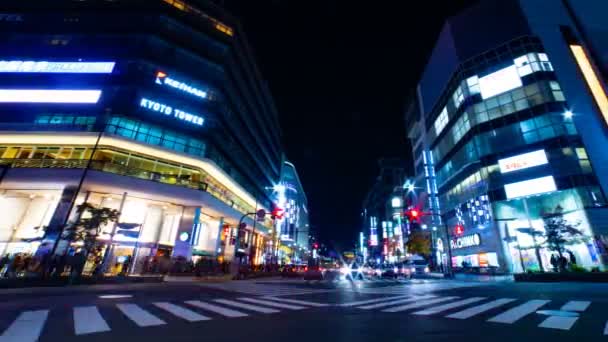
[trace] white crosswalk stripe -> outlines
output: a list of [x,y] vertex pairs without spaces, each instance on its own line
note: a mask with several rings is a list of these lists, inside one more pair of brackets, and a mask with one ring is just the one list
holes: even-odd
[[36,311],[26,311],[21,313],[17,318],[6,330],[0,337],[0,342],[35,342],[38,340],[48,316],[50,310],[38,310]]
[[442,302],[447,301],[458,298],[459,297],[453,296],[449,296],[451,297],[442,297],[429,299],[415,302],[415,303],[395,307],[383,310],[383,312],[399,312],[411,309],[414,309]]
[[313,307],[326,307],[330,305],[323,303],[321,303],[313,302],[301,300],[297,300],[284,298],[273,297],[271,296],[267,296],[262,298],[277,301],[281,301],[287,303],[303,305]]
[[237,298],[241,301],[246,301],[252,303],[273,307],[292,310],[300,310],[305,309],[305,307],[281,303],[273,302],[268,300],[264,300],[252,298],[240,297],[242,298]]
[[489,319],[488,318],[488,322],[494,322],[498,323],[511,324],[522,318],[527,315],[533,313],[546,304],[550,302],[549,300],[531,300],[527,302],[509,310]]
[[165,302],[155,302],[154,305],[176,316],[186,320],[190,322],[194,322],[206,320],[210,320],[210,318],[197,313],[193,311],[171,303]]
[[412,279],[410,280],[403,280],[398,284],[381,287],[370,287],[352,288],[351,291],[363,294],[368,294],[405,295],[424,294],[444,290],[480,286],[488,286],[492,283],[478,283],[459,281],[455,281],[448,283],[434,280],[420,279]]
[[269,314],[272,313],[276,313],[280,312],[280,310],[270,309],[265,307],[257,306],[231,300],[223,299],[215,299],[214,302],[215,302],[235,307],[242,309]]
[[[570,330],[573,325],[575,324],[578,319],[578,316],[567,317],[565,316],[550,316],[540,323],[538,327],[545,328],[564,330]],[[563,306],[559,310],[569,312],[581,312],[586,310],[591,303],[588,301],[570,301]]]
[[410,298],[413,296],[405,295],[400,295],[402,296],[398,296],[384,297],[367,300],[352,302],[340,304],[340,306],[348,307],[362,305],[372,303],[388,301],[397,299]]
[[110,328],[106,322],[101,315],[97,307],[95,306],[87,306],[83,307],[76,307],[73,309],[74,321],[74,329],[76,335],[81,335],[102,332],[110,331]]
[[195,307],[199,308],[215,313],[222,315],[222,316],[234,318],[237,317],[245,317],[250,315],[239,311],[208,303],[197,300],[191,300],[189,301],[185,301],[185,303]]
[[116,307],[126,316],[130,319],[136,324],[141,327],[153,326],[166,324],[167,323],[157,317],[146,311],[137,305],[128,303],[126,304],[116,304]]
[[425,295],[427,296],[419,296],[413,297],[409,296],[406,298],[392,301],[384,302],[368,305],[357,307],[360,309],[368,310],[375,309],[392,306],[408,303],[426,299],[430,299],[436,296],[429,295]]
[[239,282],[208,284],[199,284],[200,286],[209,288],[252,295],[267,296],[274,296],[299,295],[325,293],[339,291],[339,289],[324,289],[304,288],[290,285],[268,284],[258,283],[247,281],[239,281]]
[[455,308],[464,306],[481,301],[485,299],[485,297],[474,297],[465,299],[458,301],[429,308],[419,311],[412,313],[415,315],[431,315],[446,311]]
[[502,306],[517,300],[512,298],[502,298],[493,301],[476,306],[475,306],[455,313],[445,316],[449,318],[460,319],[467,319],[474,316],[491,310]]

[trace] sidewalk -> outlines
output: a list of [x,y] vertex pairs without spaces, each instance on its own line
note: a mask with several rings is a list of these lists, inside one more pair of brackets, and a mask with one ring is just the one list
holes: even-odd
[[0,279],[0,290],[5,289],[38,288],[49,288],[56,287],[77,286],[96,285],[123,284],[146,283],[159,283],[163,282],[163,277],[155,275],[153,276],[147,276],[135,275],[133,276],[113,276],[97,278],[99,277],[82,277],[75,279],[71,282],[69,276],[64,276],[56,278],[43,279],[41,278],[17,278],[7,279],[9,278]]
[[190,282],[192,283],[201,282],[216,283],[230,281],[232,280],[233,276],[229,274],[225,275],[207,276],[196,277],[196,276],[164,276],[164,282],[173,283],[186,283]]
[[514,282],[513,275],[495,275],[479,274],[475,274],[455,273],[454,279],[467,282]]

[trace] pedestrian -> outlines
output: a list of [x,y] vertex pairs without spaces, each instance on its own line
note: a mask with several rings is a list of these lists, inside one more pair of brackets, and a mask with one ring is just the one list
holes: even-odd
[[568,253],[571,265],[576,265],[577,263],[576,257],[575,257],[574,253],[570,250],[567,251]]
[[10,263],[10,256],[11,255],[7,254],[1,259],[0,260],[0,278],[2,278],[5,272],[5,269],[9,267],[8,266]]
[[559,258],[559,264],[560,272],[564,272],[566,269],[568,262],[568,261],[565,256],[561,255]]
[[552,266],[554,272],[557,272],[558,268],[559,259],[557,255],[556,254],[552,254],[550,260],[550,262]]

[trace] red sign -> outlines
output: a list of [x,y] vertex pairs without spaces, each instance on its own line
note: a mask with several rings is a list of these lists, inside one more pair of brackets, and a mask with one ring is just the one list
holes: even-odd
[[454,231],[455,235],[457,235],[459,236],[464,234],[464,227],[461,225],[459,224],[455,226]]

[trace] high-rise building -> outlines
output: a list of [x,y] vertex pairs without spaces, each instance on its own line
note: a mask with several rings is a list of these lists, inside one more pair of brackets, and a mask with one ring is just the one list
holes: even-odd
[[281,209],[283,217],[276,222],[285,254],[285,258],[296,259],[291,262],[299,262],[306,261],[305,257],[309,251],[310,246],[309,241],[310,226],[308,208],[308,201],[297,171],[293,163],[286,161],[283,164],[281,180],[278,190],[277,206]]
[[[379,173],[374,184],[368,192],[363,202],[361,215],[362,219],[363,234],[368,240],[363,242],[368,246],[367,256],[373,261],[391,259],[399,244],[403,246],[403,232],[406,230],[401,217],[393,214],[403,212],[403,203],[401,199],[400,192],[407,179],[405,169],[405,161],[398,158],[383,158],[378,161]],[[393,197],[399,198],[399,203],[393,203]],[[402,250],[397,254],[402,255]]]
[[416,94],[406,112],[408,135],[412,142],[417,182],[429,195],[425,210],[436,213],[430,217],[439,230],[448,232],[434,241],[439,261],[447,265],[448,247],[452,247],[452,266],[484,271],[515,272],[553,269],[551,259],[562,255],[581,266],[604,268],[608,261],[607,251],[608,217],[605,195],[608,190],[608,156],[603,149],[608,143],[608,100],[605,93],[608,43],[605,38],[608,26],[601,16],[607,5],[597,1],[483,0],[446,21],[418,85]]
[[270,219],[254,224],[252,216],[245,218],[247,229],[236,245],[236,226],[242,215],[273,207],[270,189],[279,182],[283,160],[277,112],[268,88],[257,67],[243,29],[236,20],[209,1],[153,0],[80,1],[62,0],[47,2],[25,0],[4,5],[0,18],[0,35],[3,47],[0,57],[0,155],[2,167],[0,187],[0,254],[43,253],[50,250],[65,251],[70,246],[67,240],[55,243],[66,222],[72,223],[79,219],[74,208],[84,202],[121,211],[118,222],[105,227],[98,238],[103,253],[108,245],[113,245],[112,265],[126,258],[132,259],[130,271],[139,272],[146,259],[155,256],[217,256],[232,260],[237,245],[258,262],[262,261],[272,225]]

